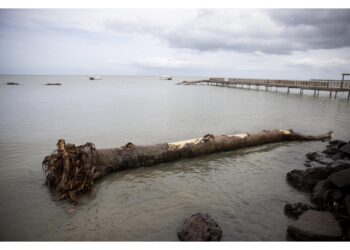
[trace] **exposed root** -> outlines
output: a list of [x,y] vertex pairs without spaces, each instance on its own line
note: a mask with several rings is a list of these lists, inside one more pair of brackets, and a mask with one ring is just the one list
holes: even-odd
[[46,175],[46,183],[48,186],[60,200],[64,199],[68,199],[76,204],[77,202],[79,194],[90,191],[93,184],[93,178],[96,167],[97,158],[97,154],[94,143],[86,143],[85,145],[77,146],[73,144],[65,144],[65,142],[62,138],[57,144],[58,149],[54,151],[51,155],[45,157],[42,163],[43,170]]

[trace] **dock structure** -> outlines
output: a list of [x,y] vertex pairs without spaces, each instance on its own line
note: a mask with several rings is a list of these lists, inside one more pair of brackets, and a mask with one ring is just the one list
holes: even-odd
[[302,95],[304,90],[310,90],[314,91],[314,97],[319,96],[320,91],[325,91],[329,92],[329,98],[331,98],[334,92],[334,98],[338,98],[337,97],[338,92],[348,92],[347,98],[349,101],[350,95],[350,81],[344,80],[344,76],[350,76],[350,73],[343,73],[342,75],[343,77],[341,81],[325,80],[314,80],[310,81],[292,80],[282,80],[260,79],[231,78],[212,78],[200,80],[190,81],[184,81],[179,84],[190,85],[205,85],[225,87],[238,88],[253,89],[260,90],[260,87],[262,87],[267,91],[274,88],[276,93],[279,88],[286,88],[289,95],[291,89],[300,89],[300,95]]

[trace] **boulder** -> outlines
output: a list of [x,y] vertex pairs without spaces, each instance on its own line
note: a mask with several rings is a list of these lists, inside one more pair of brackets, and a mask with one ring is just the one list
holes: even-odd
[[330,175],[328,179],[335,185],[340,188],[344,188],[350,186],[350,170],[349,168],[337,172]]
[[335,147],[332,147],[328,148],[322,151],[323,154],[326,154],[330,156],[337,155],[335,154],[339,153],[339,149],[338,149]]
[[328,167],[313,167],[305,170],[299,170],[295,169],[287,173],[287,181],[294,187],[302,191],[311,192],[318,182],[320,180],[327,179],[327,177],[338,170],[339,169]]
[[306,153],[306,158],[310,161],[314,161],[324,165],[328,165],[332,163],[332,160],[329,158],[316,152]]
[[300,202],[296,203],[289,204],[291,203],[286,204],[284,208],[284,211],[287,216],[291,218],[296,219],[302,214],[311,208],[310,206],[304,203]]
[[331,157],[333,161],[341,160],[345,160],[348,159],[348,155],[343,152],[339,151],[339,152]]
[[348,213],[349,216],[350,214],[350,194],[349,194],[345,197],[344,202],[344,203]]
[[330,146],[337,146],[341,144],[343,145],[347,143],[346,142],[341,140],[331,140],[329,143]]
[[312,210],[308,210],[300,216],[298,220],[292,223],[288,228],[288,232],[293,238],[297,240],[308,241],[334,241],[342,239],[342,230],[332,213],[323,211],[323,212]]
[[178,238],[182,241],[219,241],[222,236],[222,230],[220,227],[208,214],[196,213],[191,216],[184,221],[184,223],[177,233]]
[[328,180],[320,180],[316,185],[311,196],[311,202],[318,206],[320,208],[324,208],[328,207],[329,204],[331,204],[331,196],[333,193],[332,187],[332,183]]
[[333,162],[330,166],[331,167],[341,169],[345,169],[350,168],[350,160],[337,160]]
[[350,142],[348,142],[348,143],[344,145],[342,147],[341,146],[339,150],[344,153],[350,156]]

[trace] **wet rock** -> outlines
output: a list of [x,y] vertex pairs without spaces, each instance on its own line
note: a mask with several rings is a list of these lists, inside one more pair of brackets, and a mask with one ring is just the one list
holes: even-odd
[[337,154],[338,152],[339,154],[339,149],[338,149],[334,147],[330,148],[328,148],[322,151],[323,154],[326,154],[332,156]]
[[339,150],[344,153],[348,155],[350,155],[350,143],[346,143],[348,144],[343,145]]
[[332,162],[332,160],[316,152],[311,152],[313,153],[308,153],[306,154],[306,158],[310,161],[314,161],[324,165],[330,165]]
[[333,161],[342,160],[348,159],[348,155],[342,152],[338,152],[338,153],[332,156],[332,159]]
[[311,202],[315,204],[320,208],[326,208],[331,204],[331,200],[333,192],[332,188],[331,190],[332,184],[329,180],[320,180],[316,185],[311,196]]
[[329,180],[335,185],[340,188],[344,188],[350,186],[350,169],[348,168],[349,169],[342,170],[332,174],[329,176]]
[[350,214],[350,194],[349,194],[345,197],[344,202],[345,206],[349,216]]
[[335,189],[332,194],[332,198],[333,200],[338,202],[339,201],[343,198],[343,192],[339,189]]
[[311,192],[318,182],[320,180],[327,179],[328,176],[337,171],[337,169],[328,167],[314,167],[304,170],[297,170],[295,169],[287,173],[287,181],[294,187],[300,190],[304,191]]
[[177,233],[178,238],[182,241],[219,241],[222,236],[222,230],[218,224],[207,214],[197,213],[186,219],[184,223],[180,229]]
[[337,160],[333,162],[333,163],[329,166],[334,168],[345,169],[350,168],[350,160]]
[[300,216],[298,220],[292,223],[288,228],[288,232],[293,238],[297,240],[308,241],[323,241],[342,240],[342,230],[332,213],[328,212],[323,212],[312,210],[308,210]]
[[337,146],[342,144],[342,145],[346,144],[346,142],[341,140],[331,140],[329,143],[329,145]]
[[300,202],[296,203],[288,204],[286,204],[284,208],[284,211],[287,216],[291,218],[296,219],[302,214],[311,208],[310,206],[304,203]]

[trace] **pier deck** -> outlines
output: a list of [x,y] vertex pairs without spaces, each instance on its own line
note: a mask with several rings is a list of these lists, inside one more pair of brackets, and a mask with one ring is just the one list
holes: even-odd
[[303,94],[303,90],[314,90],[314,97],[319,96],[320,91],[329,91],[329,96],[331,99],[333,91],[335,93],[334,96],[336,98],[338,92],[348,92],[347,98],[349,101],[350,95],[350,81],[344,81],[344,79],[341,81],[311,81],[289,80],[280,80],[258,79],[252,79],[230,78],[209,78],[208,80],[184,81],[179,84],[188,85],[207,85],[224,87],[239,88],[246,88],[251,89],[251,86],[254,86],[258,91],[260,86],[265,87],[266,92],[271,88],[276,88],[276,93],[278,88],[287,88],[287,93],[289,93],[291,89],[300,89],[300,94]]

